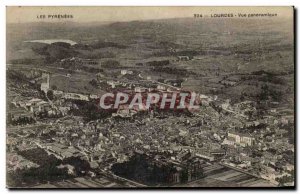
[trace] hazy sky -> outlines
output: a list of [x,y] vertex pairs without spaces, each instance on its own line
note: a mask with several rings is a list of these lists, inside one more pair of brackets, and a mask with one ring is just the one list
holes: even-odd
[[[252,14],[277,13],[279,18],[282,17],[293,17],[293,7],[75,7],[77,6],[69,7],[61,7],[7,7],[7,22],[10,23],[42,22],[57,22],[61,21],[86,22],[104,22],[121,21],[144,20],[154,19],[173,18],[193,17],[196,14],[204,14],[208,15],[213,14],[222,14],[231,13],[236,14],[241,13]],[[51,19],[47,16],[56,14],[65,15],[63,14],[73,15],[74,18],[70,19]],[[46,15],[45,19],[37,18],[41,15]]]

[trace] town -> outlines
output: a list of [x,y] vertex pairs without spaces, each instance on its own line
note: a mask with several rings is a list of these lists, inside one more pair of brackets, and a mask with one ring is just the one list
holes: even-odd
[[[260,29],[267,34],[274,33],[275,41],[270,35],[257,40],[255,29],[236,29],[236,22],[219,26],[214,21],[196,20],[193,28],[186,19],[169,20],[121,22],[100,26],[68,26],[71,36],[65,39],[60,35],[53,39],[42,38],[35,32],[22,36],[10,35],[8,42],[14,52],[8,59],[6,68],[7,80],[7,183],[9,187],[48,188],[157,187],[285,187],[294,186],[295,168],[294,75],[294,66],[292,61],[293,43],[280,28],[276,33],[264,26]],[[206,31],[195,28],[205,24],[212,28],[219,27],[213,34],[220,42],[212,38],[194,38],[198,37],[209,37]],[[46,27],[40,24],[32,28],[47,35]],[[254,21],[241,21],[238,25],[259,25]],[[233,36],[240,38],[241,42],[226,43]],[[51,24],[58,32],[63,31],[59,24]],[[269,23],[275,26],[281,21],[276,20]],[[15,53],[21,52],[27,54],[25,58]],[[176,36],[172,34],[175,26],[178,31]],[[102,36],[106,40],[98,39],[97,32]],[[278,66],[270,66],[277,60]],[[12,30],[16,27],[12,25],[7,28]],[[276,39],[283,40],[277,45]],[[78,34],[86,32],[84,36]]]

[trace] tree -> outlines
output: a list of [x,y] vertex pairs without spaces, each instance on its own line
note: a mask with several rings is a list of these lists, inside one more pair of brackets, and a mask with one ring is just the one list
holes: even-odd
[[49,90],[48,92],[47,90],[47,97],[51,100],[55,99],[54,98],[54,95],[53,90]]
[[97,80],[93,79],[89,82],[93,87],[97,87],[98,83]]
[[57,86],[55,85],[53,85],[52,88],[52,90],[57,90]]

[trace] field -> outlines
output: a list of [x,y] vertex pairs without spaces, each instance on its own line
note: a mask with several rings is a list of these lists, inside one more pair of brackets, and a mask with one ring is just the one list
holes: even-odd
[[269,182],[260,178],[254,176],[243,172],[241,172],[232,168],[216,164],[212,165],[208,165],[204,167],[204,173],[206,176],[205,178],[201,179],[182,185],[176,185],[174,186],[185,187],[273,187],[276,185],[273,185]]
[[[117,61],[120,65],[117,70],[124,69],[136,70],[156,80],[161,79],[184,79],[183,86],[187,89],[194,90],[202,94],[217,95],[237,101],[242,98],[246,100],[259,100],[262,86],[266,85],[280,95],[275,101],[279,101],[285,104],[294,104],[293,100],[294,83],[293,29],[292,21],[288,22],[280,19],[251,19],[247,20],[235,19],[220,20],[216,19],[195,20],[186,18],[146,21],[120,22],[108,24],[89,24],[70,23],[63,25],[58,23],[51,24],[51,28],[42,23],[22,24],[8,24],[7,63],[19,64],[38,65],[43,68],[52,67],[59,67],[56,61],[68,57],[90,58],[98,62],[98,65],[91,66],[83,66],[82,70],[90,73],[88,77],[94,79],[96,73],[93,69],[106,72],[109,78],[110,72],[116,72],[115,66],[108,69],[102,65],[109,60]],[[168,67],[174,69],[176,73],[156,71],[146,63],[150,61],[161,61],[170,60]],[[58,44],[29,43],[25,41],[48,39],[64,39],[77,42],[79,44],[69,46]],[[76,81],[75,75],[63,84],[67,86],[78,85],[78,90],[73,89],[77,92],[83,89],[87,92],[96,92],[95,90]],[[179,55],[189,55],[193,60],[183,61],[176,60]],[[54,82],[64,81],[60,76]],[[272,79],[279,79],[279,83],[274,83]],[[235,83],[225,84],[233,79]],[[24,30],[14,30],[20,27]],[[143,66],[136,66],[139,62]]]

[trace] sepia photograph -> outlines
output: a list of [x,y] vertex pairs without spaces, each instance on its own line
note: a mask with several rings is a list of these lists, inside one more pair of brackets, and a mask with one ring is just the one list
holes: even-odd
[[212,7],[198,6],[6,6],[6,149],[6,188],[11,189],[197,189],[277,189],[295,189],[296,173],[295,90],[296,75],[295,60],[295,8],[291,6]]

